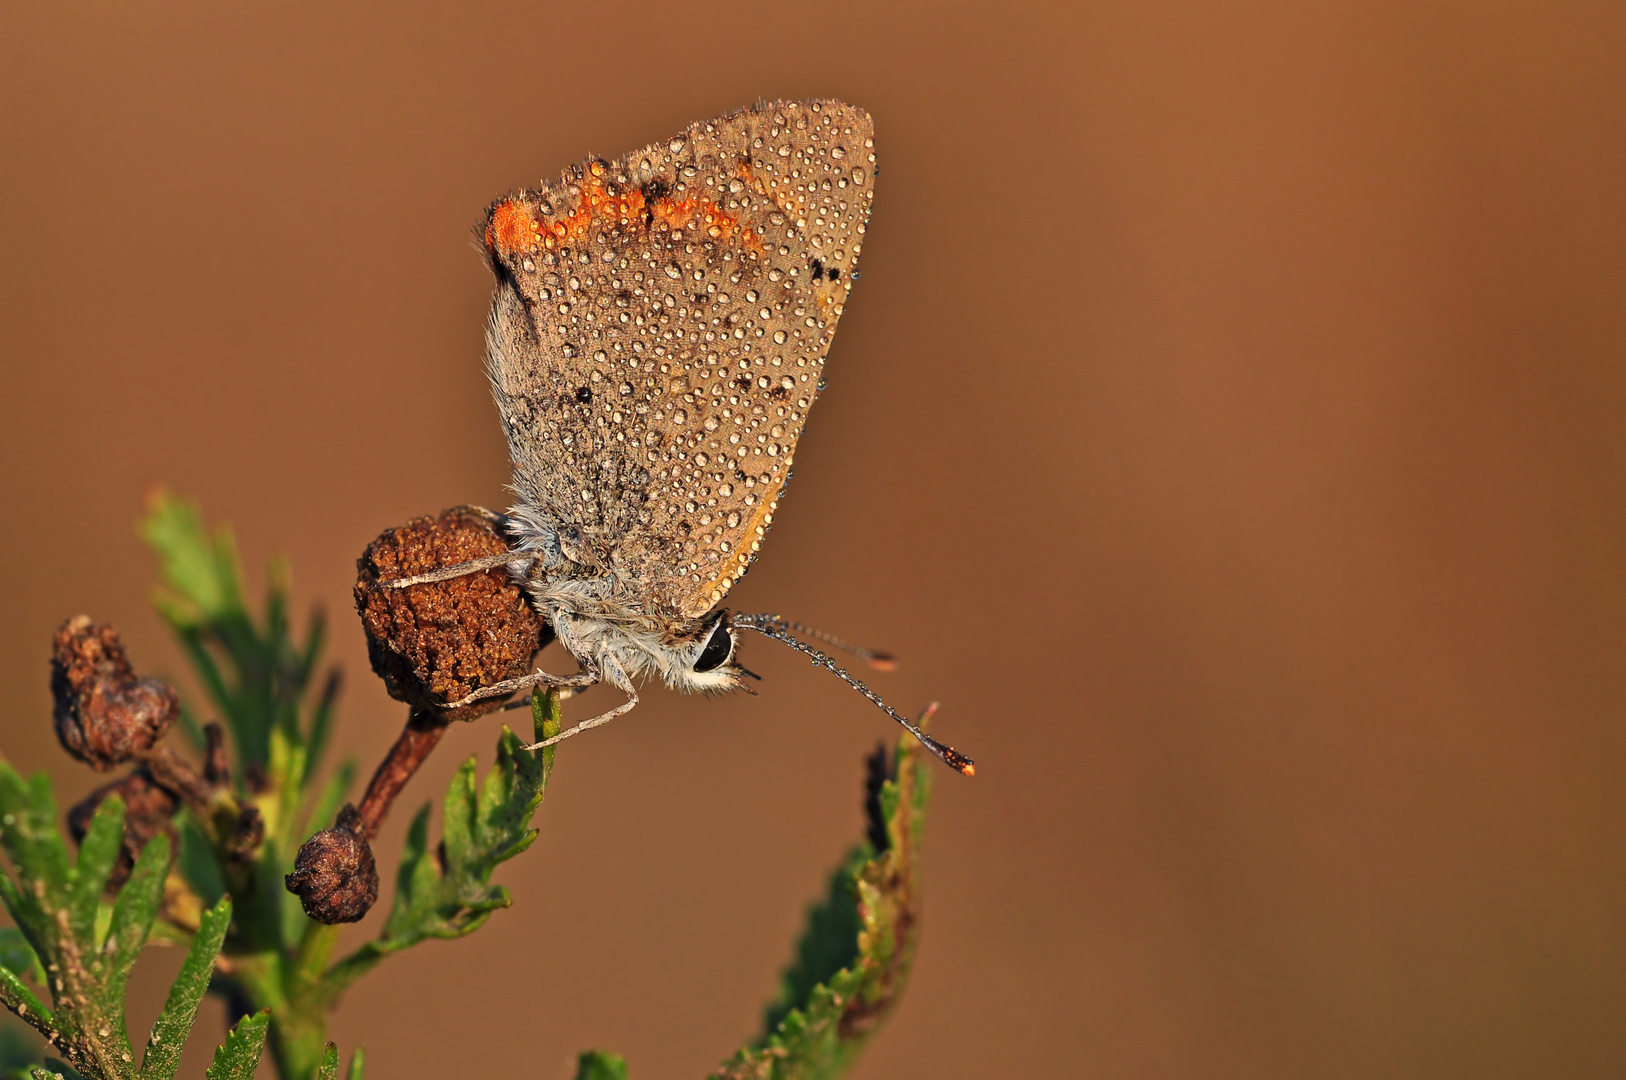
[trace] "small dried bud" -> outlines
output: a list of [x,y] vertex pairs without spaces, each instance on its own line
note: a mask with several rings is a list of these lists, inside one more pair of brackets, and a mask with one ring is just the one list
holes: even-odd
[[109,625],[97,625],[84,615],[67,620],[55,634],[52,670],[55,727],[61,744],[73,756],[103,772],[148,751],[163,738],[179,709],[175,690],[159,679],[138,677],[132,669],[117,631]]
[[173,817],[178,807],[178,800],[173,794],[157,784],[145,769],[139,769],[128,776],[99,788],[69,810],[66,821],[75,843],[82,843],[97,809],[110,795],[117,795],[123,800],[126,809],[122,850],[109,880],[109,888],[116,889],[127,880],[136,858],[151,839],[160,833],[168,833],[174,852],[177,838]]
[[415,707],[439,710],[450,719],[468,720],[500,707],[505,699],[497,696],[448,712],[443,707],[483,687],[526,674],[534,654],[553,636],[504,567],[399,589],[379,587],[383,583],[506,552],[509,548],[483,511],[461,506],[384,533],[359,558],[355,598],[367,636],[372,668],[385,682],[390,695]]
[[296,857],[294,872],[285,878],[286,889],[298,896],[305,912],[312,919],[328,925],[357,921],[363,918],[377,899],[380,879],[368,841],[363,837],[360,816],[353,806],[347,805],[339,814],[335,827],[315,833],[300,849]]

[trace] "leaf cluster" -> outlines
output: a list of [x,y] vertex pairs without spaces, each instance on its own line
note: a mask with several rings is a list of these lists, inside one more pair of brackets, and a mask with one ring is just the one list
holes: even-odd
[[[98,807],[74,859],[61,834],[52,788],[43,774],[26,780],[0,759],[0,845],[12,872],[0,874],[0,898],[16,927],[0,931],[0,1002],[44,1036],[59,1059],[40,1060],[0,1028],[0,1076],[165,1080],[173,1076],[205,992],[221,994],[237,1020],[207,1070],[208,1080],[249,1080],[267,1046],[282,1080],[340,1080],[340,1056],[326,1036],[327,1019],[342,992],[393,954],[425,941],[466,936],[513,900],[492,878],[497,867],[531,846],[555,750],[530,751],[504,726],[493,765],[482,777],[474,758],[462,763],[441,801],[441,836],[432,843],[428,804],[414,816],[399,863],[390,910],[378,935],[335,962],[338,928],[310,921],[282,884],[300,844],[333,819],[354,777],[354,763],[341,763],[322,784],[315,782],[331,730],[339,678],[322,669],[323,622],[313,616],[301,637],[290,620],[286,568],[274,564],[260,613],[249,606],[231,533],[207,528],[194,505],[159,494],[141,529],[160,559],[161,587],[154,598],[228,738],[209,737],[193,712],[182,723],[210,761],[211,796],[180,811],[178,853],[164,831],[145,845],[121,889],[108,886],[124,837],[124,806],[111,796]],[[929,780],[916,742],[906,739],[870,761],[866,836],[834,872],[766,1014],[762,1035],[719,1067],[718,1080],[823,1080],[843,1073],[895,1002],[907,978],[918,929],[919,850]],[[127,978],[144,944],[156,938],[186,945],[186,960],[138,1057],[129,1040],[123,1005]],[[627,1080],[626,1062],[596,1049],[579,1056],[577,1080]],[[537,692],[530,701],[535,742],[562,729],[558,694]],[[361,1080],[363,1059],[358,1049],[343,1072],[347,1080]]]
[[906,735],[889,758],[883,746],[871,760],[867,804],[868,834],[832,876],[828,897],[812,908],[794,960],[783,976],[780,996],[766,1011],[764,1036],[754,1045],[740,1050],[714,1074],[714,1080],[825,1080],[845,1073],[902,993],[913,959],[919,922],[919,857],[931,777],[918,742]]
[[[807,926],[781,982],[781,993],[766,1009],[763,1034],[724,1063],[710,1080],[834,1080],[849,1068],[900,997],[909,974],[918,935],[920,852],[931,777],[919,745],[912,737],[904,737],[890,756],[883,745],[871,759],[866,805],[867,834],[831,876],[827,897],[810,908]],[[628,1068],[623,1058],[598,1049],[580,1054],[575,1080],[628,1080]]]
[[[124,806],[115,795],[101,803],[73,860],[56,824],[56,804],[49,781],[42,773],[26,781],[6,762],[0,760],[0,845],[18,876],[0,873],[0,899],[16,926],[5,934],[4,966],[0,966],[0,1001],[41,1034],[78,1074],[110,1080],[171,1080],[231,919],[232,902],[226,897],[203,913],[181,969],[137,1063],[129,1040],[124,1010],[124,995],[130,972],[158,917],[171,855],[168,837],[160,833],[142,850],[127,881],[110,904],[104,898],[123,840]],[[48,991],[52,1005],[46,1006],[24,980],[30,978]]]

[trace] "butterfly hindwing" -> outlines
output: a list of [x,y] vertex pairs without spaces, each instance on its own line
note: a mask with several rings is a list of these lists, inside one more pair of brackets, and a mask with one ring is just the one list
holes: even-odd
[[548,516],[574,549],[566,556],[614,576],[655,616],[693,618],[717,604],[754,558],[782,490],[850,284],[870,208],[874,164],[871,120],[859,109],[830,101],[765,104],[705,123],[611,162],[590,159],[547,186],[499,201],[489,211],[481,233],[499,283],[494,303],[489,368],[522,499]]

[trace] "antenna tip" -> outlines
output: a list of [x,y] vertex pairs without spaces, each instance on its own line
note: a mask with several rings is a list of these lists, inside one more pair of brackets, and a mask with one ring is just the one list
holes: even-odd
[[943,762],[963,775],[970,777],[975,776],[975,764],[973,760],[958,752],[951,747],[938,743],[933,748]]

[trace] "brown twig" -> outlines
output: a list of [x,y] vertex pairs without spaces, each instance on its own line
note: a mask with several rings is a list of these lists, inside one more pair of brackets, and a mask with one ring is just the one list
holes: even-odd
[[444,712],[415,707],[410,713],[403,731],[375,772],[359,807],[363,838],[370,840],[378,831],[396,797],[443,737],[450,723]]

